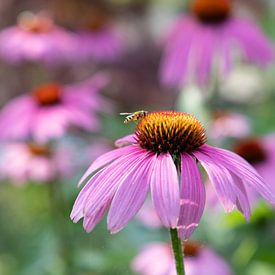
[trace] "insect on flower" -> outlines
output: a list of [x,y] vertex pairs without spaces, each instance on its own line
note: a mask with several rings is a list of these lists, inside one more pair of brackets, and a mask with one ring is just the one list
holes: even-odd
[[125,125],[126,124],[133,121],[137,121],[144,117],[145,117],[148,112],[149,111],[139,110],[141,111],[137,111],[132,113],[120,113],[120,115],[126,115],[126,117],[124,121]]

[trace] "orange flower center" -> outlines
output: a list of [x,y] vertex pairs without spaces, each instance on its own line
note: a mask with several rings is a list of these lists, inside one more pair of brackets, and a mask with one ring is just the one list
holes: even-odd
[[50,156],[51,152],[50,153],[50,148],[48,146],[44,145],[42,145],[34,143],[29,143],[28,146],[28,148],[31,154],[35,156],[48,157]]
[[39,105],[44,106],[55,105],[60,103],[61,101],[61,96],[62,88],[60,85],[52,83],[48,84],[46,84],[39,87],[35,90],[32,93],[35,98],[39,104]]
[[263,147],[257,139],[253,138],[250,139],[244,140],[240,142],[235,146],[234,151],[248,161],[249,163],[254,164],[259,163],[267,159],[266,153]]
[[199,242],[193,241],[189,241],[185,242],[183,247],[184,255],[184,256],[189,257],[196,257],[199,253],[201,248],[201,244]]
[[136,127],[136,134],[138,138],[138,141],[141,147],[156,153],[168,152],[172,155],[178,155],[182,152],[190,152],[197,149],[206,142],[205,131],[200,122],[192,115],[185,113],[173,111],[163,111],[161,112],[152,112],[141,118]]
[[201,22],[213,24],[218,23],[216,24],[221,23],[225,21],[230,15],[232,6],[231,1],[232,0],[193,0],[191,4],[191,10],[193,13]]
[[51,30],[53,26],[53,23],[51,19],[43,15],[37,15],[33,14],[30,12],[24,12],[18,16],[18,26],[22,29],[29,32],[38,33],[42,33],[47,32]]

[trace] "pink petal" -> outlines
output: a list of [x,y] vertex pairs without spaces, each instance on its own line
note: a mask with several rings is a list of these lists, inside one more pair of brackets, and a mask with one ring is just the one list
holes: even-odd
[[223,166],[234,174],[238,177],[242,179],[243,182],[248,184],[264,197],[266,200],[272,204],[275,204],[275,195],[269,186],[265,184],[263,179],[253,167],[245,160],[236,154],[227,150],[222,149],[213,147],[208,145],[204,145],[198,150],[208,155],[212,158],[219,164]]
[[104,205],[99,210],[95,215],[91,216],[84,216],[83,225],[84,228],[87,233],[91,232],[97,224],[100,221],[108,207],[110,206],[111,200]]
[[154,155],[154,163],[152,168],[151,187],[152,198],[153,204],[158,215],[160,219],[164,226],[171,228],[175,228],[177,225],[179,214],[180,207],[179,190],[178,176],[175,164],[174,163],[170,154],[166,153],[167,154]]
[[130,145],[134,143],[137,143],[136,134],[130,134],[132,135],[128,135],[121,138],[117,140],[116,139],[115,146],[120,147],[122,147]]
[[144,158],[140,158],[136,166],[136,169],[131,171],[127,175],[121,183],[113,199],[108,215],[107,221],[108,225],[108,229],[113,233],[115,233],[122,229],[127,222],[136,214],[143,204],[146,198],[147,192],[148,194],[150,169],[151,168],[153,159],[152,156],[148,156],[144,155]]
[[138,165],[140,164],[140,160],[144,158],[144,156],[147,152],[145,150],[139,149],[139,151],[133,152],[130,153],[121,157],[105,168],[104,172],[100,174],[96,180],[91,179],[93,182],[89,190],[89,194],[88,194],[84,203],[84,216],[92,216],[105,204],[112,198],[116,191],[119,185],[127,178],[128,174],[137,169]]
[[219,199],[221,202],[226,212],[231,212],[233,209],[235,205],[236,200],[236,196],[232,187],[233,180],[229,172],[223,167],[216,164],[214,160],[212,160],[209,156],[204,154],[199,151],[197,151],[193,153],[200,162],[206,171],[212,184],[213,184]]
[[102,169],[93,176],[92,180],[89,181],[82,189],[78,195],[73,207],[70,217],[73,221],[75,223],[79,221],[84,215],[83,211],[84,207],[84,204],[88,195],[89,195],[89,188],[90,190],[92,183],[93,185],[95,180],[96,181],[100,175],[104,172],[104,169]]
[[179,220],[178,225],[179,231],[179,236],[184,240],[189,238],[198,225],[202,215],[205,205],[205,188],[203,183],[201,177],[199,170],[194,160],[190,155],[186,153],[182,153],[181,158],[181,204]]
[[242,180],[233,174],[231,174],[232,177],[234,181],[234,183],[233,187],[235,191],[237,197],[237,201],[236,203],[239,210],[243,213],[246,220],[248,221],[250,218],[251,213],[249,201],[247,194],[247,192],[243,183]]
[[97,170],[113,161],[123,155],[128,152],[132,152],[140,150],[135,146],[126,146],[128,147],[119,148],[106,153],[97,158],[90,166],[84,174],[79,181],[78,186],[79,186],[84,182],[87,177]]

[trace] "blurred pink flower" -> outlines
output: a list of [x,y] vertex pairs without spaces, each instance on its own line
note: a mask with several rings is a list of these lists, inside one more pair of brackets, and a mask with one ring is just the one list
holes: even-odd
[[[150,188],[154,208],[163,226],[170,228],[178,228],[179,236],[183,239],[189,238],[199,223],[205,206],[205,190],[197,164],[199,161],[206,171],[226,212],[232,211],[236,205],[248,220],[250,216],[250,208],[244,185],[248,184],[270,202],[275,204],[275,196],[265,184],[261,176],[243,159],[232,152],[207,145],[204,129],[201,124],[194,116],[184,113],[173,111],[163,111],[159,112],[150,112],[140,119],[137,125],[135,134],[120,139],[116,144],[126,146],[111,151],[96,159],[81,178],[80,183],[88,179],[88,181],[79,194],[72,209],[71,218],[76,223],[83,217],[83,226],[87,232],[91,232],[110,206],[107,219],[108,229],[113,233],[120,231],[137,213],[143,204]],[[181,171],[179,177],[177,169]]]
[[245,116],[239,113],[228,112],[218,111],[219,112],[215,112],[209,128],[209,136],[213,139],[217,141],[221,141],[226,138],[243,138],[249,135],[251,131],[251,127],[249,119]]
[[97,61],[104,62],[108,62],[116,60],[122,53],[123,45],[122,41],[118,32],[113,26],[105,26],[104,28],[97,30],[85,30],[83,29],[76,32],[76,41],[77,41],[75,49],[77,53],[77,60],[82,62],[90,59]]
[[228,72],[232,67],[236,58],[245,60],[254,64],[265,65],[274,61],[274,50],[271,44],[256,24],[248,20],[235,17],[232,13],[232,0],[192,0],[190,6],[190,14],[180,18],[168,36],[166,43],[160,69],[160,77],[162,82],[167,85],[180,87],[187,82],[191,80],[203,84],[209,83],[211,74],[216,68],[222,75]]
[[[244,139],[238,142],[235,146],[234,151],[248,161],[259,173],[264,179],[267,185],[269,185],[271,189],[275,192],[275,134],[260,138],[250,138]],[[258,197],[252,189],[249,193],[253,197]]]
[[[275,163],[275,135],[271,135],[261,138],[255,138],[248,137],[239,141],[235,143],[233,150],[239,155],[248,161],[257,171],[264,179],[267,186],[275,193],[275,169],[274,171]],[[207,201],[206,202],[207,207],[218,210],[218,212],[221,210],[218,201],[215,191],[212,187],[208,181],[206,184]],[[256,206],[260,198],[257,192],[249,186],[245,186],[246,191],[250,202],[252,206]]]
[[8,27],[0,32],[0,56],[8,62],[13,63],[18,63],[24,61],[30,61],[50,63],[51,64],[70,60],[75,42],[74,34],[69,32],[62,28],[55,25],[51,19],[42,13],[36,15],[29,12],[24,12],[18,16],[18,23],[16,26]]
[[152,228],[157,228],[162,227],[162,224],[155,211],[150,201],[146,201],[140,210],[137,215],[137,219],[142,222],[145,226]]
[[31,181],[42,183],[48,182],[55,179],[69,176],[72,172],[72,157],[67,148],[50,148],[49,146],[32,143],[11,143],[5,144],[1,157],[0,166],[0,170],[3,177],[8,179],[15,184],[21,185]]
[[12,100],[5,106],[0,114],[0,128],[2,129],[0,136],[3,139],[25,139],[30,137],[37,141],[44,142],[52,138],[59,138],[63,136],[67,130],[69,126],[76,126],[88,130],[98,131],[100,127],[100,123],[96,116],[95,111],[110,109],[109,103],[98,93],[100,89],[106,85],[108,80],[107,76],[102,74],[98,74],[85,81],[72,85],[61,86],[61,85],[54,83],[45,84],[35,89],[31,93],[20,96]]
[[[196,242],[190,241],[185,242],[184,250],[185,258],[184,256],[185,274],[188,275],[228,275],[232,274],[228,263],[211,249],[207,247],[203,246]],[[132,268],[137,274],[144,275],[176,275],[174,260],[170,245],[165,243],[155,242],[157,243],[152,243],[144,247],[139,254],[135,258],[132,263]]]

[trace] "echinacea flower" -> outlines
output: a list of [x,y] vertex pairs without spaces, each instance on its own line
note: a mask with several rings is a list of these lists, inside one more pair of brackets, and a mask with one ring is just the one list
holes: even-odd
[[75,49],[77,52],[77,59],[81,61],[90,60],[90,59],[99,62],[108,62],[116,60],[120,56],[122,52],[123,47],[123,43],[119,33],[114,23],[109,20],[108,14],[100,9],[101,10],[95,10],[94,13],[90,14],[89,18],[84,26],[80,28],[76,33],[75,31],[76,39]]
[[221,141],[226,138],[234,138],[239,139],[248,136],[251,131],[251,124],[247,116],[234,112],[232,112],[217,111],[213,113],[213,117],[209,128],[210,137],[215,140],[217,141]]
[[168,36],[166,42],[160,70],[160,77],[162,82],[170,86],[180,87],[188,81],[193,81],[203,85],[209,83],[210,77],[213,71],[216,70],[222,75],[228,72],[233,66],[236,59],[244,59],[250,63],[261,65],[266,65],[274,60],[274,51],[271,44],[256,24],[246,19],[239,18],[233,14],[232,7],[232,0],[192,0],[190,4],[190,13],[180,18]]
[[58,63],[71,60],[72,50],[74,48],[75,40],[74,34],[62,28],[55,25],[51,18],[42,13],[34,14],[30,12],[24,12],[19,15],[18,20],[18,25],[9,27],[0,32],[0,56],[8,62],[11,63],[19,63],[24,61],[43,62],[49,64]]
[[107,79],[106,75],[98,74],[93,77],[83,82],[72,85],[61,85],[57,83],[47,83],[34,89],[31,93],[17,97],[7,104],[0,113],[0,126],[2,130],[0,134],[0,138],[5,139],[14,139],[19,140],[29,138],[42,142],[48,141],[49,139],[62,137],[70,126],[76,126],[87,130],[91,130],[95,131],[99,129],[100,124],[96,116],[95,111],[109,109],[109,105],[107,101],[97,93],[99,90],[106,85]]
[[7,143],[1,151],[0,167],[1,175],[5,178],[14,183],[20,185],[25,184],[30,181],[40,183],[44,183],[49,182],[58,178],[63,178],[71,175],[72,169],[71,161],[73,157],[67,148],[52,147],[45,145],[34,143],[15,142],[17,143]]
[[158,228],[162,227],[162,224],[155,211],[150,201],[148,199],[141,208],[136,217],[144,226],[151,228]]
[[[236,143],[233,149],[235,153],[236,153],[248,161],[264,179],[267,185],[269,185],[271,189],[275,192],[275,173],[274,169],[275,165],[275,134],[260,138],[255,138],[257,137],[243,139]],[[253,190],[249,192],[250,198],[256,200],[257,196]]]
[[202,164],[216,190],[218,196],[226,211],[232,211],[235,205],[243,214],[247,220],[250,216],[250,208],[245,188],[246,184],[252,187],[271,203],[275,203],[275,196],[265,184],[261,176],[243,159],[234,153],[207,145],[205,132],[200,122],[193,115],[174,111],[148,112],[138,121],[135,133],[118,140],[116,144],[124,147],[113,150],[103,155],[94,161],[83,176],[80,183],[88,178],[88,181],[79,194],[72,209],[71,218],[75,223],[83,217],[85,230],[90,232],[99,221],[108,208],[110,208],[107,219],[108,228],[112,233],[116,233],[124,227],[130,219],[134,217],[143,204],[150,188],[153,205],[162,225],[168,228],[177,228],[181,239],[187,239],[198,225],[205,206],[205,190],[198,167],[197,162]]
[[[228,275],[232,273],[228,264],[225,260],[210,248],[193,241],[186,241],[184,247],[184,251],[185,257],[184,261],[185,265],[185,271],[187,275]],[[169,244],[158,242],[146,245],[141,251],[134,259],[132,263],[132,268],[137,274],[144,275],[177,275],[176,270],[174,265],[174,261],[172,252],[171,247]]]

